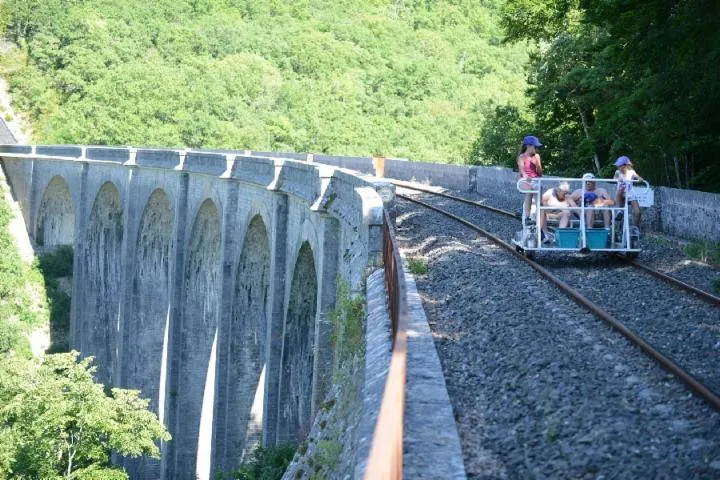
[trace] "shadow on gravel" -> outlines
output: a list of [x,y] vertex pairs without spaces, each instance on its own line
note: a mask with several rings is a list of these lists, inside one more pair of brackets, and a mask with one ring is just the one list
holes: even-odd
[[537,257],[536,261],[543,266],[550,268],[581,268],[600,267],[600,268],[629,266],[623,261],[616,257],[601,253],[584,255],[576,254],[570,254],[559,252],[554,254],[546,253]]

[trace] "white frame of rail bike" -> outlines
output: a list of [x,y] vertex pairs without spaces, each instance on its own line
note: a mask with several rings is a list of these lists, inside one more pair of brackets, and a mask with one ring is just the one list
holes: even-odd
[[[535,195],[536,203],[535,210],[533,214],[535,223],[535,247],[526,246],[528,227],[522,217],[522,231],[519,239],[511,239],[519,250],[528,251],[588,251],[586,234],[585,215],[586,210],[599,211],[609,210],[611,216],[610,233],[610,248],[592,249],[592,251],[635,253],[642,251],[638,248],[631,248],[631,238],[629,208],[630,203],[633,199],[631,193],[632,185],[637,182],[611,179],[600,179],[596,178],[588,179],[578,178],[539,177],[535,178],[519,178],[516,184],[519,193]],[[551,183],[554,187],[565,180],[571,185],[581,182],[582,198],[586,192],[586,182],[590,181],[608,183],[625,183],[626,190],[624,205],[618,205],[597,207],[593,206],[586,207],[582,200],[577,207],[542,206],[542,195]],[[544,246],[542,242],[542,234],[540,218],[541,212],[546,210],[550,211],[567,210],[571,212],[578,211],[580,227],[580,246],[572,247]],[[616,212],[623,212],[622,237],[621,242],[615,242],[616,224],[615,220]],[[646,190],[651,192],[649,183],[643,180]],[[532,189],[522,188],[527,186],[534,186]],[[569,195],[575,190],[571,188]],[[652,195],[649,200],[652,202]]]

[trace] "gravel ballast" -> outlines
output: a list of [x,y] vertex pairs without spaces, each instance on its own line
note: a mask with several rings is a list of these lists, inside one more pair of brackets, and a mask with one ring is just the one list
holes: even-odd
[[[537,252],[537,260],[550,271],[640,335],[656,348],[672,358],[714,391],[720,392],[720,370],[716,367],[720,361],[720,308],[674,287],[612,256],[602,253],[586,255],[576,253],[554,252]],[[424,194],[424,201],[471,221],[504,239],[510,238],[515,230],[519,229],[519,222],[492,212],[448,199]],[[705,273],[712,273],[714,269],[706,264]],[[667,255],[671,257],[677,255],[677,251],[670,251]],[[655,251],[655,259],[661,258],[662,253]]]
[[[470,478],[720,478],[720,416],[620,335],[574,303],[516,258],[451,220],[414,204],[398,201],[398,236],[408,256],[427,259],[429,272],[416,278],[438,349],[461,438],[466,470]],[[511,233],[520,223],[495,215],[495,227],[483,225],[495,233]],[[610,278],[622,265],[592,266],[592,272],[608,268]],[[570,265],[569,269],[587,277],[586,265]],[[622,311],[625,298],[614,293],[612,299]],[[677,310],[698,309],[691,298]],[[648,306],[639,304],[633,306],[642,319]],[[652,314],[670,318],[672,310],[662,310]],[[614,281],[628,291],[628,283],[623,279]],[[609,283],[599,290],[606,291],[619,286]],[[708,317],[701,321],[717,324],[717,318]],[[644,294],[634,297],[651,300]]]

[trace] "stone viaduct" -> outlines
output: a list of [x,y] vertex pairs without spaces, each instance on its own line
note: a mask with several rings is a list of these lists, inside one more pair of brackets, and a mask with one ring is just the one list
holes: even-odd
[[124,462],[132,478],[209,479],[216,470],[228,471],[257,442],[267,444],[303,439],[328,387],[333,356],[328,312],[334,308],[338,278],[345,279],[357,292],[369,264],[377,264],[381,249],[383,203],[379,193],[390,186],[333,167],[226,152],[68,146],[3,145],[0,154],[32,239],[38,247],[73,245],[74,253],[70,346],[96,358],[98,379],[105,384],[141,390],[174,438],[162,447],[162,461],[138,460]]

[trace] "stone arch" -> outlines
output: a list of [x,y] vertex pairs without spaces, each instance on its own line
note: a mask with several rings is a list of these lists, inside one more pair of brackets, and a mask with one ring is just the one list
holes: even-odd
[[119,191],[112,182],[106,182],[99,190],[92,208],[88,225],[85,252],[82,259],[86,276],[85,307],[81,313],[83,320],[80,334],[82,339],[81,348],[83,354],[95,356],[97,367],[97,377],[100,382],[109,384],[115,361],[116,333],[121,277],[121,250],[124,232],[123,221],[123,208]]
[[268,296],[270,284],[270,242],[266,226],[260,214],[253,217],[248,227],[241,251],[234,292],[232,315],[230,327],[230,346],[228,362],[226,413],[226,422],[225,455],[224,464],[234,466],[262,440],[264,383],[266,362],[266,340],[268,320]]
[[61,245],[74,245],[75,216],[72,198],[68,184],[60,175],[52,177],[46,188],[39,206],[34,237],[36,244],[40,247],[51,247]]
[[176,451],[176,478],[191,478],[208,479],[210,475],[211,444],[214,403],[218,316],[221,288],[221,224],[220,215],[215,203],[208,199],[204,201],[195,217],[188,247],[188,258],[185,271],[183,316],[179,344],[176,349],[180,375],[177,392],[169,392],[177,395],[177,415],[176,430],[173,434]]
[[[170,259],[173,248],[174,217],[168,196],[162,189],[156,189],[151,195],[144,209],[139,226],[131,288],[132,296],[129,310],[124,323],[123,364],[121,384],[124,388],[139,389],[143,397],[149,398],[151,407],[158,415],[161,422],[165,420],[164,402],[165,396],[165,362],[167,347],[165,340],[168,334],[170,295]],[[125,465],[132,479],[152,479],[159,478],[160,461],[143,458],[136,460],[128,460]]]
[[318,283],[313,252],[307,240],[302,245],[297,256],[291,286],[284,331],[279,412],[278,438],[280,442],[295,442],[303,440],[307,436],[311,424],[314,347],[314,338]]

